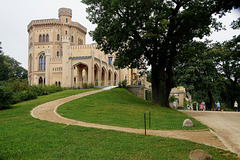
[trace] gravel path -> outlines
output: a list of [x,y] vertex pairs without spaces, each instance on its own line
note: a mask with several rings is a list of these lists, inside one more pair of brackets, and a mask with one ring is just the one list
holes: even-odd
[[[65,103],[78,98],[97,93],[104,91],[105,90],[95,90],[93,91],[85,92],[80,94],[60,99],[43,104],[36,107],[31,111],[31,115],[36,118],[42,120],[69,125],[75,125],[85,127],[89,127],[101,129],[112,130],[126,132],[130,133],[143,134],[145,133],[144,129],[125,128],[123,127],[112,126],[97,124],[83,122],[65,118],[59,115],[56,111],[57,107]],[[147,135],[152,135],[157,136],[174,138],[187,140],[212,146],[223,149],[227,149],[221,141],[215,136],[214,132],[205,130],[199,131],[195,131],[173,130],[147,130]]]
[[229,150],[240,155],[240,112],[232,112],[204,111],[182,111],[185,113],[192,117],[193,117],[202,123],[208,126],[213,130],[215,131],[215,133],[228,149]]

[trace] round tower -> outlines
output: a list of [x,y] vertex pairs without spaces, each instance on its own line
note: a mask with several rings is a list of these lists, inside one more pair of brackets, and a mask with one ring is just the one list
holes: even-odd
[[71,22],[72,14],[72,10],[68,8],[60,8],[58,12],[58,14],[59,18],[62,23],[70,23]]

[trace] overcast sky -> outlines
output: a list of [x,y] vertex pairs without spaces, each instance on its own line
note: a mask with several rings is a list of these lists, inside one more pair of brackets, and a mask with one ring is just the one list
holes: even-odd
[[[86,10],[86,5],[82,4],[80,0],[1,0],[0,19],[0,42],[2,42],[2,47],[5,55],[12,57],[21,63],[23,67],[27,69],[28,63],[27,59],[28,55],[28,39],[27,26],[32,20],[45,19],[58,18],[58,9],[63,7],[72,9],[72,20],[81,24],[86,27],[89,31],[94,30],[95,26],[90,23],[86,18],[87,15]],[[222,18],[223,23],[227,26],[227,31],[222,31],[214,34],[209,38],[215,41],[222,41],[231,39],[235,35],[240,35],[240,30],[232,30],[229,26],[232,20],[236,20],[240,15],[240,10],[234,10],[231,14],[227,14],[227,16]],[[86,43],[88,44],[93,42],[90,36],[88,34],[86,38]]]

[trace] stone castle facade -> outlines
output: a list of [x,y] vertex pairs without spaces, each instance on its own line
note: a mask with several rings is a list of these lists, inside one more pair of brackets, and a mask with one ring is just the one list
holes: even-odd
[[144,85],[146,81],[146,77],[139,77],[139,71],[136,69],[131,69],[127,68],[123,69],[117,69],[117,67],[113,65],[115,59],[115,55],[106,55],[101,51],[96,48],[98,44],[86,44],[86,38],[87,28],[76,22],[72,22],[72,10],[67,8],[60,8],[58,13],[59,19],[55,19],[35,20],[31,21],[27,28],[29,33],[28,64],[28,80],[31,85],[43,84],[50,85],[55,84],[64,87],[81,87],[85,84],[93,84],[96,86],[116,86],[120,81],[127,80],[127,85],[134,84],[140,84]]

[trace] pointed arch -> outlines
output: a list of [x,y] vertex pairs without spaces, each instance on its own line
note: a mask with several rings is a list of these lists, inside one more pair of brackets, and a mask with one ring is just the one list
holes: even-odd
[[39,42],[42,42],[42,35],[40,33],[39,38]]

